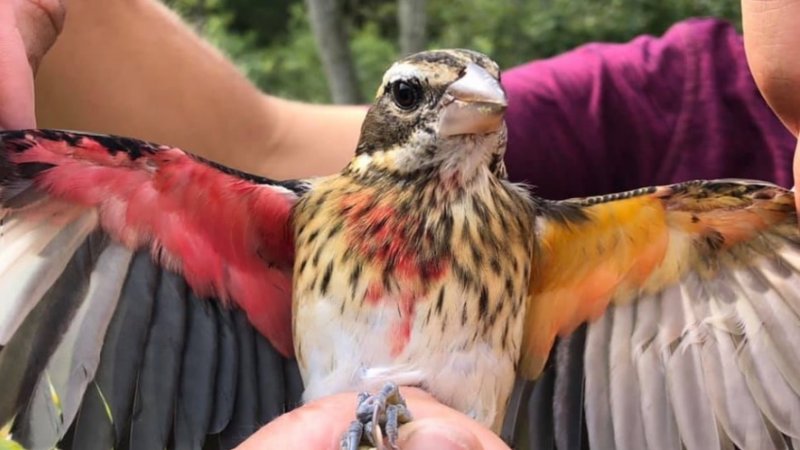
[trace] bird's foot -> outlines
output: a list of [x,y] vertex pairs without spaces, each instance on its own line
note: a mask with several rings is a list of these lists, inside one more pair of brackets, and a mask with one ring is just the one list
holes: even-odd
[[398,430],[399,426],[412,420],[412,417],[407,407],[405,400],[401,395],[398,386],[390,381],[380,391],[373,395],[365,392],[359,393],[356,410],[356,419],[351,424],[342,438],[340,449],[345,450],[357,450],[361,444],[380,449],[389,448],[387,449],[397,450]]

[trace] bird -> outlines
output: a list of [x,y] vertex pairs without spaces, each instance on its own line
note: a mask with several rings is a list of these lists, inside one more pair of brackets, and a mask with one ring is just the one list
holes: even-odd
[[298,385],[281,392],[283,380],[301,374],[304,402],[342,391],[359,391],[352,426],[343,432],[342,448],[395,448],[398,426],[412,419],[397,386],[417,386],[511,441],[542,448],[800,448],[800,236],[792,191],[769,183],[741,179],[700,180],[564,201],[547,200],[508,180],[503,159],[507,138],[504,116],[507,103],[498,65],[486,55],[463,49],[425,51],[399,59],[386,71],[364,121],[353,158],[338,174],[314,179],[278,181],[238,171],[169,146],[122,137],[56,130],[0,131],[0,287],[6,294],[0,305],[0,430],[27,448],[169,448],[233,447],[261,424],[296,404]]

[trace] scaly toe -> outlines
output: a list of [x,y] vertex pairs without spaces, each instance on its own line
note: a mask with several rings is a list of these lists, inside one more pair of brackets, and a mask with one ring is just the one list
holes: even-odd
[[358,449],[363,437],[364,425],[357,420],[351,422],[346,433],[342,437],[340,444],[340,450],[358,450]]
[[387,447],[393,450],[397,450],[398,430],[401,425],[412,420],[411,415],[397,385],[389,381],[380,391],[373,395],[363,392],[358,394],[356,412],[356,420],[352,423],[343,437],[341,443],[342,450],[357,450],[359,445],[367,445],[380,449]]

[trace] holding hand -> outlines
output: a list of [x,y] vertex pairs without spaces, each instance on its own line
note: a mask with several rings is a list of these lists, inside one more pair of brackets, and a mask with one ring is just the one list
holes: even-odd
[[[355,394],[351,392],[338,394],[311,402],[272,421],[239,446],[237,450],[252,450],[270,448],[302,448],[337,449],[344,430],[346,430],[355,409]],[[404,450],[424,449],[433,448],[445,450],[497,450],[508,449],[501,439],[486,428],[464,415],[438,402],[429,394],[419,389],[403,387],[401,391],[414,415],[414,420],[400,428],[399,447]]]
[[35,126],[33,76],[42,58],[55,41],[63,26],[65,14],[64,0],[5,0],[0,3],[0,128],[31,128]]

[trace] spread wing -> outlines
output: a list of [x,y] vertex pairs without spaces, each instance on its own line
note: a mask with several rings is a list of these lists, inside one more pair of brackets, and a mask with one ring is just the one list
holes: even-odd
[[99,448],[199,448],[210,434],[222,447],[232,447],[297,399],[299,388],[284,394],[284,373],[296,380],[296,369],[286,357],[291,355],[291,267],[294,252],[289,227],[291,206],[307,187],[303,182],[277,182],[234,171],[173,148],[125,138],[46,130],[0,132],[0,381],[0,425],[27,448]]
[[[551,411],[540,430],[558,448],[580,448],[585,426],[591,448],[675,448],[704,449],[737,447],[745,449],[800,448],[800,238],[792,193],[775,185],[741,180],[721,180],[686,183],[607,196],[560,202],[543,202],[537,229],[540,244],[534,262],[521,365],[524,376],[540,379],[538,399],[530,395],[529,405],[545,406]],[[557,350],[546,364],[558,336]]]

